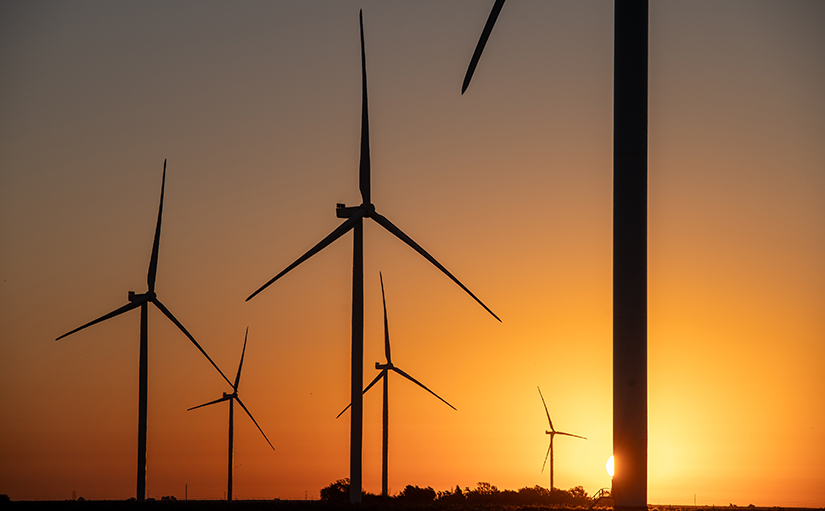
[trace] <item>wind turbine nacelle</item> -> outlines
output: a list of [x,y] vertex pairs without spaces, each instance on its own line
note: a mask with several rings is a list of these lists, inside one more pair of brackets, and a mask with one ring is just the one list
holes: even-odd
[[383,364],[376,362],[374,367],[378,370],[391,369],[394,367],[391,363]]
[[155,298],[157,293],[151,292],[144,293],[142,294],[138,294],[133,291],[128,291],[128,302],[143,301],[147,301]]
[[336,206],[336,216],[339,218],[349,218],[355,214],[360,208],[360,206],[356,206],[348,207],[341,203],[337,203]]

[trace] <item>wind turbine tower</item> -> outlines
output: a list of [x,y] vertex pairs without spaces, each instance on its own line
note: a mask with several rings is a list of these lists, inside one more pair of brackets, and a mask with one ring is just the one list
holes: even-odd
[[550,488],[551,494],[554,489],[554,439],[555,435],[568,436],[587,440],[585,437],[555,430],[542,394],[541,393],[540,388],[537,387],[547,416],[550,429],[546,431],[546,435],[550,435],[550,443],[548,449],[542,468],[542,473],[549,457],[550,461]]
[[370,218],[410,247],[435,266],[466,292],[497,320],[501,321],[490,309],[431,255],[385,217],[377,212],[375,205],[371,202],[369,130],[366,62],[362,12],[359,12],[361,47],[362,103],[359,184],[362,201],[361,205],[348,207],[343,204],[336,205],[336,217],[347,219],[316,245],[249,296],[247,302],[277,280],[351,230],[353,234],[352,327],[351,401],[352,405],[350,440],[350,503],[361,502],[362,475],[363,402],[362,398],[363,378],[364,279],[363,274],[363,219]]
[[234,418],[233,405],[236,400],[244,411],[250,418],[261,433],[273,451],[274,447],[269,440],[260,426],[242,401],[238,395],[238,390],[247,341],[248,335],[248,328],[247,326],[241,358],[231,394],[224,393],[221,398],[188,409],[188,411],[214,404],[222,402],[229,401],[229,422],[228,445],[228,472],[227,495],[227,501],[231,502],[233,493],[233,475],[234,455],[233,451],[234,441]]
[[204,350],[187,330],[159,300],[155,291],[155,287],[158,263],[166,169],[166,159],[164,164],[159,208],[156,227],[147,278],[148,292],[141,294],[137,294],[132,291],[128,291],[128,299],[129,303],[115,310],[60,336],[55,340],[59,340],[81,330],[134,309],[140,308],[139,386],[138,427],[137,482],[136,497],[139,502],[145,500],[146,486],[146,458],[148,382],[148,304],[153,304],[171,321],[172,321],[205,357],[225,380],[231,384],[227,378]]
[[[364,389],[362,394],[366,394],[378,381],[383,379],[382,454],[382,496],[388,496],[388,448],[389,426],[388,385],[388,379],[389,371],[393,371],[417,385],[433,395],[455,411],[456,409],[452,405],[414,378],[392,363],[390,345],[387,314],[386,302],[382,275],[379,272],[381,284],[384,318],[384,333],[386,364],[381,364],[376,361],[375,368],[381,371],[368,386]],[[341,416],[351,405],[347,405],[344,410],[338,414],[337,418]]]

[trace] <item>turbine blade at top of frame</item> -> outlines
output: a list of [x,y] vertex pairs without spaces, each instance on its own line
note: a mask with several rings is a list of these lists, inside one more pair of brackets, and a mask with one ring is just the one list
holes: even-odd
[[563,432],[556,431],[555,434],[561,435],[574,437],[587,440],[586,439],[588,438],[581,436],[577,435]]
[[164,163],[162,182],[158,216],[152,251],[149,268],[147,276],[148,291],[153,293],[155,285],[157,269],[160,238],[163,203],[165,186],[166,160],[165,158]]
[[367,84],[365,49],[364,39],[363,18],[362,11],[359,10],[360,37],[361,47],[362,89],[362,113],[361,136],[360,161],[359,168],[359,186],[362,197],[363,204],[371,204],[370,162],[369,135],[368,103]]
[[[378,382],[382,377],[386,377],[387,369],[383,369],[374,379],[362,392],[363,395]],[[336,416],[336,419],[340,417],[345,411],[351,407],[351,402]]]
[[461,93],[463,94],[468,87],[485,46],[500,12],[505,0],[496,0],[482,32],[472,57],[463,82]]
[[392,369],[402,376],[408,379],[430,393],[437,398],[446,404],[452,409],[458,411],[455,407],[442,398],[436,394],[431,390],[398,367],[393,367]]
[[206,358],[226,381],[230,386],[232,383],[225,375],[205,351],[188,331],[160,301],[156,298],[151,300],[166,317],[174,323]]
[[389,335],[388,326],[387,311],[384,288],[383,279],[381,272],[379,272],[380,279],[381,283],[382,297],[384,317],[384,323],[385,345],[385,354],[388,365],[391,363],[391,355]]
[[224,397],[193,407],[192,407],[186,410],[189,411],[199,408],[218,403],[226,401],[233,398],[231,395],[225,395]]
[[543,473],[543,471],[546,465],[547,460],[552,449],[552,439],[550,444],[549,444],[547,452],[543,463],[541,472]]
[[109,313],[85,324],[79,327],[56,338],[56,341],[88,327],[124,313],[136,308],[147,300],[139,301],[131,302]]
[[381,225],[391,233],[407,244],[444,273],[475,300],[496,319],[501,323],[501,319],[443,266],[420,246],[385,217],[376,212],[372,212],[371,218]]
[[253,422],[259,430],[267,442],[273,450],[276,450],[260,426],[244,404],[239,397],[234,397]]
[[547,416],[551,431],[555,432],[554,428],[553,427],[552,421],[550,418],[549,412],[546,405],[545,401],[539,387],[537,386],[545,411]]
[[238,390],[239,382],[241,375],[241,371],[243,363],[247,341],[248,335],[248,325],[246,329],[244,344],[241,357],[236,377],[235,382],[233,387],[235,392],[239,391]]
[[362,208],[355,212],[355,213],[332,232],[312,248],[290,265],[262,286],[248,297],[246,299],[247,302],[284,275],[326,247],[339,238],[348,231],[364,216],[365,212]]

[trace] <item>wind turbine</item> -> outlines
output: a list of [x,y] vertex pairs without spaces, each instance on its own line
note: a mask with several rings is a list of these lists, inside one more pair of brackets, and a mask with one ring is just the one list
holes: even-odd
[[257,427],[269,445],[274,451],[274,447],[269,440],[258,423],[238,396],[238,391],[248,334],[248,328],[247,326],[241,358],[233,387],[233,391],[230,395],[224,392],[221,398],[188,409],[188,411],[229,400],[229,423],[228,446],[228,480],[227,501],[232,502],[233,470],[234,455],[233,452],[234,428],[234,419],[233,406],[235,399]]
[[543,471],[549,456],[550,462],[550,488],[551,494],[554,489],[554,454],[553,450],[554,444],[554,439],[555,435],[570,436],[587,440],[585,437],[555,430],[543,397],[539,388],[537,386],[547,416],[550,429],[546,431],[546,434],[550,435],[550,443],[548,449],[542,468]]
[[[615,508],[621,510],[641,510],[647,508],[648,441],[647,370],[647,278],[648,98],[648,32],[649,10],[648,0],[614,0],[614,97],[613,154],[614,176],[613,281],[613,451],[615,462],[615,473],[612,492],[615,499]],[[462,95],[467,88],[504,2],[496,0],[470,62],[462,87]]]
[[356,503],[361,501],[361,480],[362,427],[363,347],[364,294],[363,271],[363,219],[370,218],[413,249],[444,273],[475,300],[497,320],[501,321],[487,306],[423,248],[397,227],[390,220],[378,213],[371,200],[367,81],[362,11],[359,11],[361,46],[362,90],[362,110],[359,185],[362,201],[361,205],[346,207],[343,203],[336,206],[336,217],[347,219],[321,241],[249,296],[247,302],[274,282],[351,230],[354,234],[353,251],[352,330],[351,400],[353,410],[351,415],[350,486],[350,502]]
[[[371,388],[381,379],[383,379],[383,433],[382,456],[382,496],[388,496],[388,428],[389,418],[388,395],[388,377],[389,371],[394,371],[422,388],[443,402],[452,409],[457,410],[452,405],[414,378],[393,364],[391,360],[391,356],[387,314],[385,295],[382,275],[379,273],[381,284],[383,308],[384,312],[384,333],[386,364],[375,363],[375,368],[381,371],[368,386],[364,389],[362,394],[364,394]],[[347,405],[344,410],[338,414],[337,418],[341,416],[351,405]]]
[[128,291],[128,299],[129,303],[115,310],[60,336],[55,340],[59,340],[81,330],[139,307],[140,311],[139,385],[138,436],[137,481],[137,500],[141,501],[145,500],[146,476],[147,403],[148,349],[148,304],[153,304],[171,321],[176,325],[215,368],[227,382],[231,383],[214,362],[188,331],[159,300],[155,291],[155,287],[160,239],[166,168],[166,159],[164,165],[159,208],[155,234],[147,278],[148,289],[146,293],[137,294],[132,291]]

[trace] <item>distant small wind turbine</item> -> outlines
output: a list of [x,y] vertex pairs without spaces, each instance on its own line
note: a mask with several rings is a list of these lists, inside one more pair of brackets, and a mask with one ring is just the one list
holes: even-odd
[[548,419],[550,430],[546,431],[546,434],[550,435],[550,443],[548,449],[542,468],[543,471],[549,456],[550,462],[550,490],[553,491],[554,487],[554,453],[553,455],[554,439],[555,435],[569,436],[583,439],[587,439],[585,437],[555,430],[545,402],[541,393],[540,388],[537,387]]
[[363,218],[370,218],[409,246],[434,265],[467,293],[495,318],[501,321],[487,306],[443,266],[418,244],[386,218],[377,212],[375,206],[371,201],[369,136],[366,63],[362,12],[359,12],[361,43],[362,91],[362,114],[359,177],[359,186],[362,199],[362,205],[347,207],[342,203],[336,206],[336,217],[346,219],[343,223],[303,255],[245,299],[250,300],[280,278],[351,230],[354,234],[353,253],[352,334],[351,400],[353,410],[351,417],[350,458],[350,503],[356,503],[361,501],[363,406],[362,397],[363,375],[363,332],[364,310],[363,253]]
[[221,398],[188,409],[188,411],[229,400],[229,423],[228,446],[228,479],[227,500],[232,502],[233,473],[234,453],[233,455],[234,421],[233,404],[236,399],[239,404],[257,427],[269,445],[274,451],[274,447],[269,440],[258,423],[238,396],[238,389],[248,336],[248,328],[247,326],[241,358],[233,387],[233,391],[230,395],[224,392]]
[[[393,364],[391,360],[391,356],[386,304],[382,274],[379,273],[381,284],[384,315],[384,331],[386,364],[375,363],[375,368],[381,371],[371,383],[363,390],[362,394],[364,394],[369,390],[381,379],[383,379],[383,437],[382,460],[382,496],[388,496],[388,424],[389,420],[388,415],[389,410],[388,403],[388,377],[389,371],[394,371],[427,391],[454,410],[457,410],[452,405],[414,378]],[[348,405],[341,411],[336,418],[340,417],[352,405]]]
[[145,500],[146,476],[147,403],[148,345],[148,304],[152,303],[170,320],[181,330],[227,382],[232,384],[209,356],[186,329],[158,299],[155,291],[155,287],[160,239],[166,168],[166,159],[164,165],[159,209],[152,251],[147,278],[148,291],[143,294],[136,294],[132,291],[127,292],[129,303],[101,317],[58,337],[58,340],[93,325],[140,307],[139,388],[138,436],[137,485],[137,500],[141,501]]

